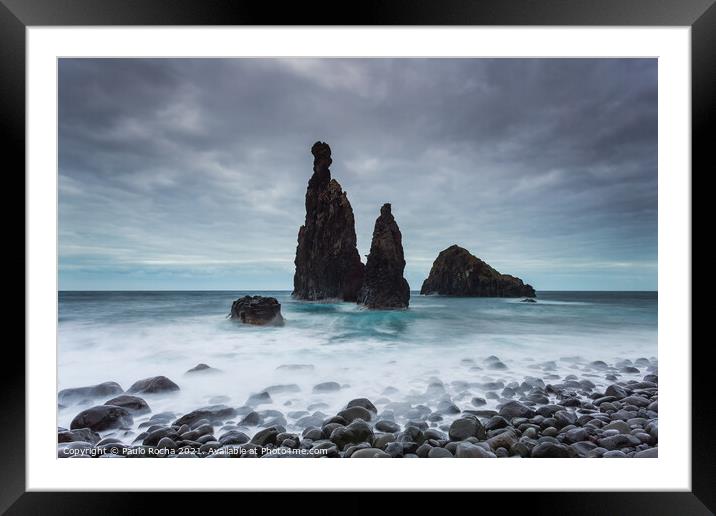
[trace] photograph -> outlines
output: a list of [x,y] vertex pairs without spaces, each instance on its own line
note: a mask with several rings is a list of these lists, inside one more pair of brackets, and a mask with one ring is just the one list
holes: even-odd
[[272,57],[112,58],[57,58],[57,458],[519,458],[658,458],[658,127],[659,61],[655,58]]

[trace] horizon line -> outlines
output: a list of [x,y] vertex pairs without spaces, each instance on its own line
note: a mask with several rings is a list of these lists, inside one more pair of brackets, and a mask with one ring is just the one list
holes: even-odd
[[[57,292],[248,292],[252,291],[261,292],[292,292],[292,289],[58,289]],[[647,290],[639,289],[603,290],[565,289],[544,289],[540,290],[535,290],[537,293],[542,292],[658,292],[658,289]],[[419,290],[410,290],[411,293],[415,292],[421,295]],[[470,297],[481,297],[479,296],[467,296]],[[520,297],[530,297],[528,296],[517,296]],[[491,296],[495,298],[500,296]]]

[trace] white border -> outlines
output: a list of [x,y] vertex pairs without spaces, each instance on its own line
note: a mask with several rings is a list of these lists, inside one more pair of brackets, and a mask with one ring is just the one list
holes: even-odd
[[[60,28],[28,27],[27,106],[27,230],[27,490],[120,490],[349,489],[606,490],[690,490],[691,413],[690,378],[690,29],[685,27],[659,28],[320,28]],[[610,460],[565,460],[545,459],[480,461],[422,460],[383,461],[378,468],[374,458],[362,461],[340,460],[56,460],[56,376],[55,331],[56,297],[57,89],[56,61],[59,56],[277,56],[592,57],[659,57],[659,339],[661,428],[658,459]]]

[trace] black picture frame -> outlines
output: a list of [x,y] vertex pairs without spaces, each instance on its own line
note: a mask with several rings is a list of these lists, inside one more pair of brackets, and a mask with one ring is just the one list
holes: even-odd
[[[683,171],[693,177],[693,170],[716,171],[711,149],[716,122],[716,0],[440,0],[365,0],[350,6],[320,1],[281,4],[217,0],[0,0],[0,131],[2,135],[6,193],[25,191],[19,170],[25,170],[25,29],[30,26],[181,25],[464,25],[639,26],[691,26],[692,120],[692,171]],[[716,509],[716,440],[709,422],[713,419],[712,386],[709,375],[708,340],[692,347],[692,492],[544,493],[472,493],[470,504],[483,504],[489,497],[511,509],[556,514],[712,514]],[[0,427],[5,445],[0,450],[0,511],[9,514],[99,514],[144,512],[148,500],[161,502],[163,512],[183,512],[191,507],[185,495],[170,494],[82,493],[30,493],[25,490],[25,354],[17,341],[8,338],[4,347],[0,412]],[[370,504],[363,495],[352,493],[342,498],[343,512]],[[5,221],[19,230],[16,208],[5,202]],[[318,499],[296,493],[291,504],[312,506]],[[20,267],[16,250],[7,270]],[[258,503],[275,503],[274,495],[266,493]],[[691,284],[691,271],[674,271]],[[423,504],[422,497],[414,493],[411,503]],[[692,343],[670,343],[685,349]],[[20,305],[13,296],[12,303],[18,311]],[[9,179],[15,179],[18,183],[10,187]],[[225,494],[215,504],[233,495]]]

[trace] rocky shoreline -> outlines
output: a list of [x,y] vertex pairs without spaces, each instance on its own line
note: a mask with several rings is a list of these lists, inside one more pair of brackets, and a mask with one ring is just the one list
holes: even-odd
[[[68,428],[58,427],[58,458],[202,457],[207,458],[289,458],[293,457],[336,458],[595,458],[658,457],[658,368],[655,359],[640,358],[609,364],[603,361],[580,362],[573,358],[574,374],[559,376],[552,373],[554,362],[538,363],[542,376],[526,376],[520,381],[453,381],[446,384],[437,377],[430,380],[425,391],[398,396],[397,389],[386,388],[379,399],[355,398],[346,401],[344,408],[334,414],[321,412],[326,403],[314,402],[302,410],[261,410],[261,406],[284,394],[301,395],[301,388],[292,384],[269,386],[253,395],[240,407],[219,403],[203,407],[184,414],[169,412],[151,413],[152,397],[176,395],[181,386],[162,376],[138,380],[125,392],[115,381],[58,392],[60,409],[80,409]],[[475,376],[484,371],[500,371],[508,367],[496,356],[483,359],[463,358],[459,363]],[[317,383],[308,397],[340,395],[342,387],[338,382]],[[194,375],[217,370],[202,363],[192,370]]]

